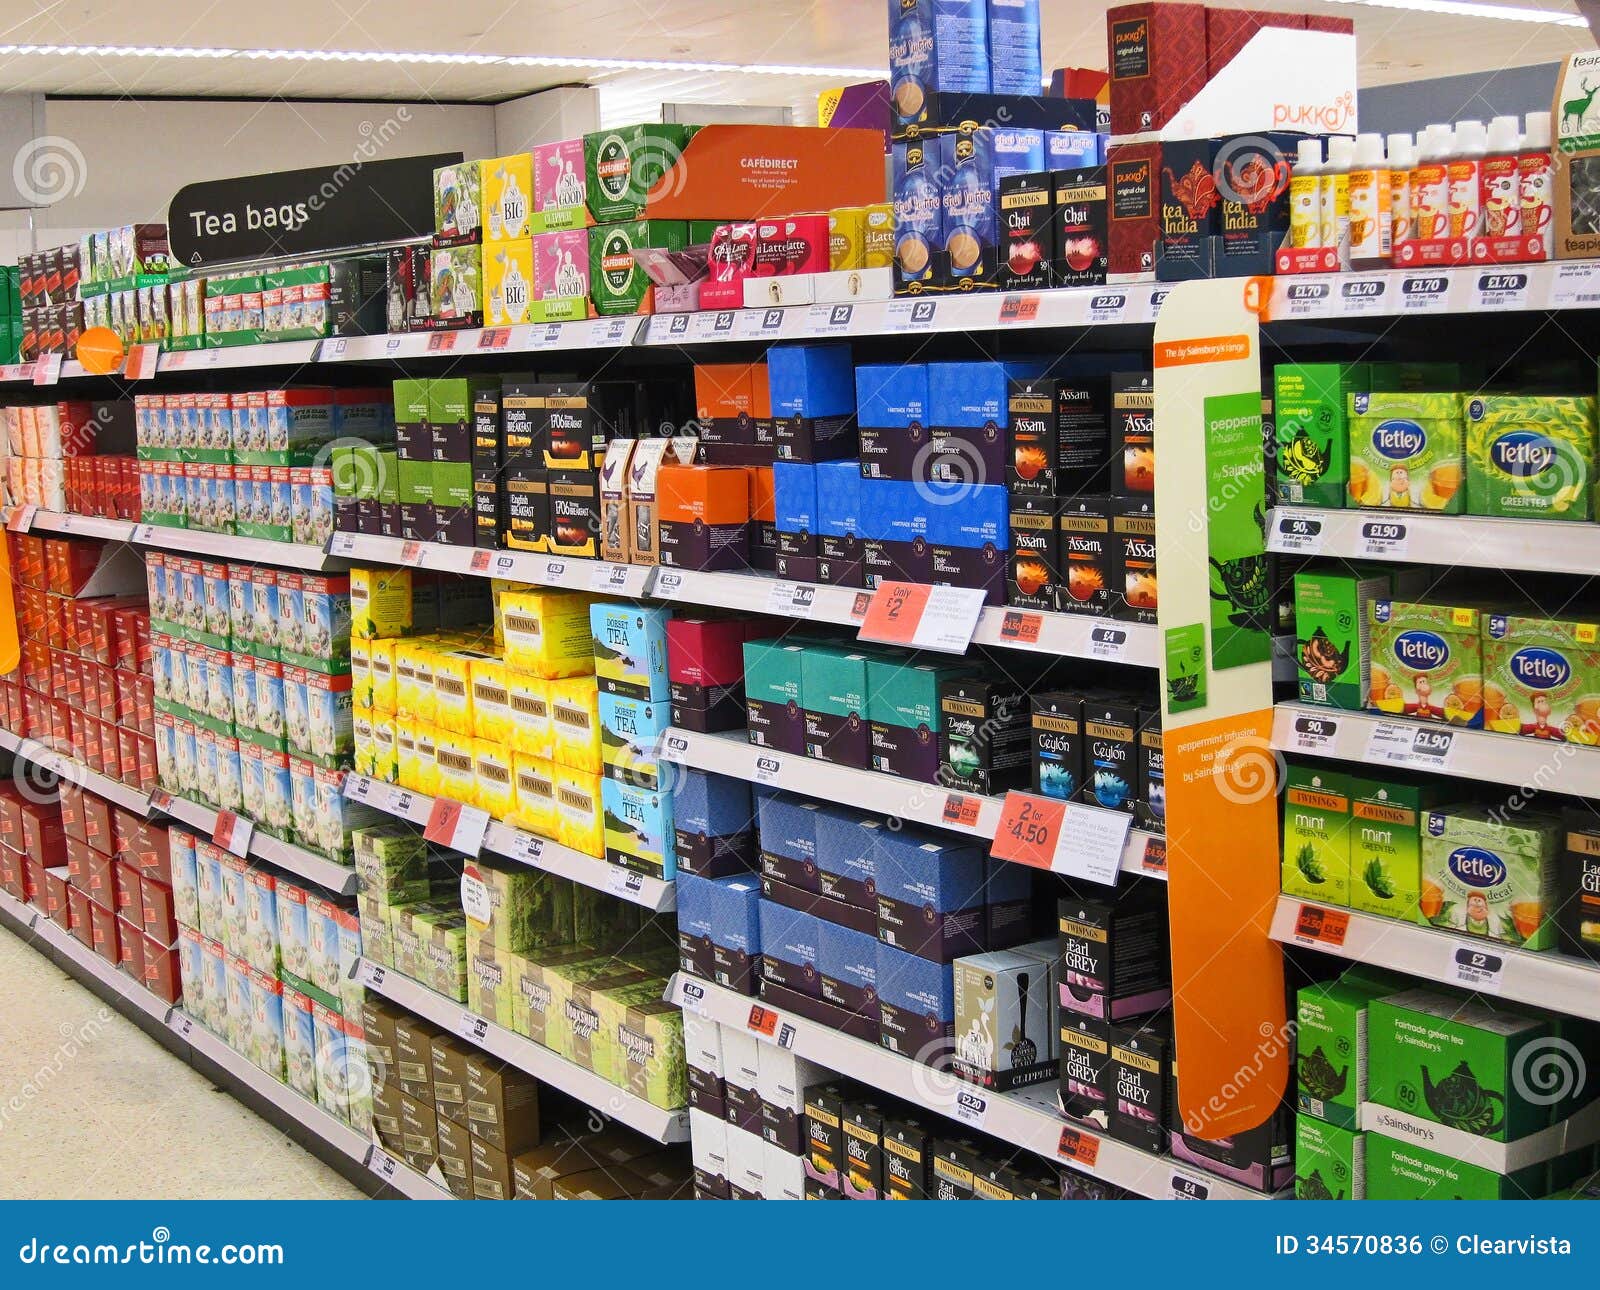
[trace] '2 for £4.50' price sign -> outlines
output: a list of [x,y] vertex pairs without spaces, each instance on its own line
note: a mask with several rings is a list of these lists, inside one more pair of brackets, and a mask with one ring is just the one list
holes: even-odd
[[1023,864],[1109,885],[1117,880],[1132,818],[1124,812],[1107,811],[1013,790],[1004,799],[991,853],[997,859]]

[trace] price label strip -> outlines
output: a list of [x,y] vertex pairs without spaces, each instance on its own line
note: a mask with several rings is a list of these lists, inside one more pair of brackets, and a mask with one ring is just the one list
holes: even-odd
[[386,978],[386,968],[367,959],[361,959],[357,974],[357,978],[364,987],[375,989],[381,988]]
[[1210,1184],[1185,1173],[1174,1171],[1171,1177],[1169,1187],[1169,1198],[1177,1200],[1205,1200],[1210,1198]]
[[534,867],[539,867],[542,861],[545,840],[537,836],[520,830],[512,832],[508,849],[512,858]]
[[859,640],[902,645],[911,648],[962,654],[968,649],[984,606],[984,592],[978,589],[883,581],[874,591],[858,633]]
[[1555,267],[1549,303],[1551,308],[1586,307],[1600,304],[1600,269],[1590,263],[1579,262],[1559,264]]
[[590,570],[590,589],[597,592],[615,594],[625,593],[630,575],[630,566],[618,564],[598,564]]
[[1311,904],[1302,904],[1296,917],[1294,929],[1294,939],[1299,943],[1310,946],[1341,948],[1344,944],[1351,916],[1346,912]]
[[129,352],[124,364],[123,377],[130,382],[155,377],[158,367],[160,347],[154,344],[142,344],[134,346]]
[[1400,305],[1402,312],[1415,313],[1445,312],[1449,309],[1450,277],[1438,274],[1411,274],[1402,278],[1400,285]]
[[1091,657],[1119,662],[1126,661],[1128,641],[1128,632],[1124,627],[1096,626],[1090,630],[1089,653]]
[[1116,883],[1133,818],[1128,813],[1103,810],[1013,790],[1006,795],[991,852],[994,858],[1027,865],[1107,885]]
[[675,570],[663,570],[658,568],[650,582],[646,594],[658,599],[674,600],[683,592],[683,574]]
[[41,354],[35,361],[32,371],[32,383],[36,386],[49,386],[57,384],[61,373],[64,356],[60,353]]
[[1404,559],[1409,541],[1409,528],[1406,523],[1388,520],[1362,520],[1359,525],[1356,544],[1358,557],[1378,559],[1382,558]]
[[978,1131],[983,1130],[988,1108],[989,1100],[987,1095],[975,1089],[959,1089],[955,1095],[952,1107],[953,1118],[962,1123]]
[[769,588],[766,604],[766,613],[777,616],[806,619],[810,617],[815,600],[816,588],[810,585],[788,581],[777,581]]
[[1275,552],[1310,556],[1320,554],[1323,548],[1324,532],[1323,520],[1311,517],[1285,514],[1277,516],[1277,522],[1272,531],[1271,549]]
[[423,833],[425,840],[471,856],[479,856],[490,820],[489,814],[479,808],[468,806],[447,797],[436,797],[433,802]]
[[1057,1149],[1058,1156],[1065,1161],[1090,1169],[1094,1168],[1098,1157],[1099,1138],[1081,1129],[1069,1126],[1062,1129]]
[[1127,296],[1122,293],[1098,293],[1090,297],[1088,304],[1087,322],[1091,324],[1114,324],[1124,321],[1128,302]]
[[1000,640],[1017,645],[1037,645],[1043,628],[1044,619],[1042,613],[1025,612],[1013,610],[1005,610],[998,634]]
[[1455,732],[1448,728],[1409,722],[1380,721],[1373,725],[1369,734],[1364,760],[1443,772],[1449,768],[1455,744]]
[[1323,755],[1332,755],[1337,743],[1339,723],[1336,718],[1301,711],[1295,714],[1292,725],[1291,742],[1294,751]]
[[465,1011],[461,1014],[458,1024],[458,1034],[470,1042],[481,1045],[487,1037],[490,1023],[484,1018],[469,1011]]
[[707,1015],[706,994],[706,987],[685,974],[677,973],[667,991],[666,1001],[682,1009],[703,1017]]
[[223,810],[217,813],[212,833],[212,840],[214,844],[241,858],[247,858],[255,826],[254,822],[231,811]]
[[747,1020],[747,1029],[758,1037],[785,1049],[793,1049],[796,1037],[796,1027],[777,1012],[760,1005],[752,1005]]
[[374,1146],[370,1153],[367,1166],[370,1171],[385,1182],[392,1183],[397,1175],[399,1166],[393,1157],[386,1151],[380,1147]]
[[607,882],[607,890],[614,895],[635,902],[640,899],[643,887],[643,875],[613,865],[608,867]]
[[971,829],[977,826],[983,800],[975,796],[952,793],[947,795],[942,815],[944,825],[966,829]]
[[1522,309],[1527,307],[1530,276],[1525,272],[1506,272],[1480,273],[1474,285],[1474,304],[1479,310],[1496,309]]
[[1443,975],[1450,982],[1476,991],[1499,994],[1502,990],[1506,960],[1501,956],[1473,946],[1451,944]]

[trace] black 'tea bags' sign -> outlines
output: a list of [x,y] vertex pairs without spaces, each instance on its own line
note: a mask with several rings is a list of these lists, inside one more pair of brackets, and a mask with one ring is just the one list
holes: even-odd
[[366,161],[198,183],[184,187],[172,198],[167,217],[169,244],[175,263],[194,266],[315,254],[337,249],[420,238],[433,232],[433,170],[463,161],[461,152]]

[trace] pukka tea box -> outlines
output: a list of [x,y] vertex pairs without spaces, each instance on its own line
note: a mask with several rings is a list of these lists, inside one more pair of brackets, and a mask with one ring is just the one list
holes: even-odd
[[1484,682],[1480,633],[1481,611],[1469,606],[1430,605],[1378,598],[1369,603],[1371,661],[1366,709],[1418,720],[1440,722],[1477,729],[1484,726]]
[[1355,506],[1391,509],[1414,508],[1455,515],[1465,510],[1465,455],[1461,395],[1448,393],[1353,393],[1349,395],[1350,457],[1349,499]]
[[1163,145],[1157,141],[1120,142],[1107,148],[1106,175],[1107,268],[1108,280],[1126,280],[1154,273],[1161,236],[1159,172]]
[[1589,745],[1600,743],[1600,627],[1593,623],[1493,614],[1483,617],[1483,728],[1533,738]]
[[1202,4],[1146,2],[1115,7],[1106,11],[1111,127],[1114,135],[1126,135],[1161,129],[1203,87],[1208,77],[1207,50],[1207,8]]
[[1420,915],[1429,924],[1531,950],[1546,949],[1555,943],[1556,896],[1558,889],[1557,857],[1563,836],[1557,817],[1528,812],[1507,821],[1484,807],[1465,805],[1428,810],[1423,816]]
[[1349,897],[1351,804],[1349,776],[1320,767],[1290,764],[1287,771],[1282,840],[1281,890],[1286,894],[1334,905],[1346,905]]
[[1585,520],[1593,517],[1594,470],[1596,455],[1594,398],[1497,395],[1478,395],[1466,400],[1467,513],[1480,515]]

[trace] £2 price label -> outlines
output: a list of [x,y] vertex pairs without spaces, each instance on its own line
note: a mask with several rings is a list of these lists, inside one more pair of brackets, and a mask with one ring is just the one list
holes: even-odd
[[796,1038],[795,1027],[783,1018],[780,1013],[760,1005],[752,1005],[747,1020],[747,1029],[758,1036],[785,1049],[792,1049]]
[[1499,993],[1502,988],[1506,961],[1502,956],[1474,946],[1451,944],[1443,976],[1452,983],[1483,993]]

